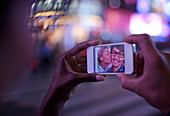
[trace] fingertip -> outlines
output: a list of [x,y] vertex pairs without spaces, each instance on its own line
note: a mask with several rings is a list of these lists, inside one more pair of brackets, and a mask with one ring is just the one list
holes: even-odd
[[131,42],[129,40],[130,36],[126,36],[128,37],[124,37],[124,42],[129,43]]
[[121,84],[121,86],[125,89],[132,90],[130,91],[135,91],[135,88],[137,84],[137,80],[136,82],[135,79],[131,77],[126,74],[122,74],[122,73],[116,75],[119,77]]
[[129,36],[126,37],[125,36],[123,40],[126,42],[126,41]]
[[128,75],[122,73],[118,73],[117,76],[120,80],[121,79],[126,76]]
[[118,73],[117,76],[120,80],[123,87],[124,86],[125,86],[127,82],[129,79],[128,75],[122,73]]
[[104,81],[104,76],[102,75],[96,75],[96,80],[99,81]]

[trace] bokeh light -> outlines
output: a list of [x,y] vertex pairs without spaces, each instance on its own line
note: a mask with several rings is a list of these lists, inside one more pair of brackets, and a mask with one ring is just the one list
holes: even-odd
[[162,34],[163,28],[163,22],[161,16],[157,14],[152,13],[148,14],[133,14],[131,17],[130,24],[130,28],[129,26],[131,34],[141,34],[146,33],[153,36],[158,36]]
[[137,4],[136,8],[138,13],[149,13],[151,8],[150,4],[151,6],[151,1],[149,0],[137,0]]
[[163,7],[165,16],[169,22],[170,20],[170,2],[166,2],[168,3],[165,3]]
[[121,4],[121,1],[119,0],[109,0],[109,6],[112,8],[119,8]]

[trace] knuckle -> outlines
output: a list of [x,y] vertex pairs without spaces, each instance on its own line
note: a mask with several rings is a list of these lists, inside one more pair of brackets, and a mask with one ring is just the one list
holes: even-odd
[[76,48],[79,49],[80,49],[81,45],[81,43],[80,43],[78,44],[77,44]]
[[143,34],[141,35],[140,35],[138,39],[139,39],[139,41],[144,48],[144,46],[147,47],[153,47],[154,46],[153,42],[151,38],[148,34]]
[[141,41],[142,43],[142,41],[145,42],[149,40],[150,40],[150,36],[147,34],[142,34],[140,38],[139,38]]
[[92,75],[91,73],[91,78],[95,79],[96,78],[96,74],[94,72]]
[[85,48],[86,48],[90,46],[91,45],[87,42],[85,42],[85,46],[84,44]]
[[84,43],[79,43],[77,46],[78,49],[83,50],[91,45],[87,42],[82,42]]
[[141,34],[145,37],[143,38],[149,38],[151,37],[147,34]]
[[78,50],[82,50],[82,44],[80,42],[78,45],[77,43],[76,49]]

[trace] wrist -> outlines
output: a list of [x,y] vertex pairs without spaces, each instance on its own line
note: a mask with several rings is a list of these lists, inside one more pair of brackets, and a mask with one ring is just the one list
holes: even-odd
[[61,94],[56,91],[52,91],[52,89],[49,89],[49,90],[46,95],[40,108],[39,112],[39,116],[61,116],[61,113],[64,105],[66,101],[62,99],[61,99],[60,95]]
[[51,99],[47,102],[43,102],[43,103],[40,108],[39,113],[39,115],[37,116],[61,116],[62,110],[64,106],[65,102],[65,101],[57,99],[58,100]]

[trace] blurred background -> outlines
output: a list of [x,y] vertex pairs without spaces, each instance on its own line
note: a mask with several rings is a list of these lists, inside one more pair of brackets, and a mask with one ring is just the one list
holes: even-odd
[[[39,108],[46,92],[47,92],[59,56],[73,47],[77,44],[89,40],[99,40],[101,44],[106,43],[111,43],[122,42],[124,37],[133,34],[141,34],[146,33],[152,36],[152,38],[158,48],[162,51],[170,51],[170,0],[35,0],[30,7],[30,15],[28,16],[30,20],[28,24],[34,44],[34,53],[30,65],[30,70],[22,75],[19,79],[14,82],[12,86],[8,88],[8,91],[1,96],[1,100],[4,101],[4,106],[1,108],[2,112],[1,116],[7,116],[6,112],[11,113],[11,116],[36,116]],[[119,80],[113,76],[108,76],[104,82],[94,83],[85,83],[80,85],[77,91],[66,104],[63,111],[62,116],[126,116],[124,115],[133,116],[159,116],[163,115],[160,111],[147,104],[142,98],[135,94],[121,88]],[[82,52],[81,54],[86,54],[86,52]]]

